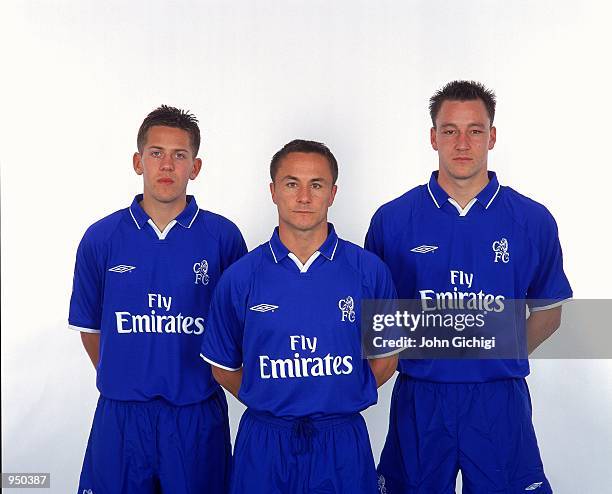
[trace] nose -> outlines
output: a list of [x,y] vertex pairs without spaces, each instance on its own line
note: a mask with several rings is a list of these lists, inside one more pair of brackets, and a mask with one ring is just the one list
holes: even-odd
[[297,194],[297,202],[304,204],[307,204],[311,202],[311,191],[309,187],[300,187]]
[[174,168],[174,164],[172,156],[169,154],[164,154],[161,160],[160,165],[161,170],[171,170]]
[[457,137],[455,144],[455,148],[458,150],[465,150],[470,149],[469,137],[468,137],[467,133],[461,132],[460,132]]

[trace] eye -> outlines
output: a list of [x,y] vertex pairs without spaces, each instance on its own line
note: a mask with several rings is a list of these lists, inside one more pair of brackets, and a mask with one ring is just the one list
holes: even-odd
[[449,136],[454,134],[455,132],[455,130],[449,129],[442,131],[442,134],[447,135]]
[[319,183],[316,182],[312,184],[312,188],[317,189],[321,189],[322,187],[323,186]]
[[294,188],[297,187],[297,183],[295,182],[287,182],[286,185],[286,187],[290,188]]
[[472,135],[479,135],[483,133],[482,131],[477,129],[473,129],[471,132]]
[[155,158],[157,158],[161,157],[161,151],[157,150],[151,150],[150,155]]
[[186,154],[183,152],[177,152],[176,155],[176,159],[177,159],[181,160],[186,159]]

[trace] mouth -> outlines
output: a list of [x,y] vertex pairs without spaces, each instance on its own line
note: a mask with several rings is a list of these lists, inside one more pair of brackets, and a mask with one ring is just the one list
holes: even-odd
[[172,184],[175,182],[171,178],[165,177],[157,179],[159,180],[156,181],[161,184],[168,185]]
[[469,157],[461,156],[459,157],[452,158],[454,159],[452,160],[460,163],[465,163],[473,161],[473,159]]

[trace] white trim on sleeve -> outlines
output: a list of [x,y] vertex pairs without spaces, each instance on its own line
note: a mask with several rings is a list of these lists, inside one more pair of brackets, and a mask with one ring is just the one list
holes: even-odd
[[88,333],[100,333],[100,329],[97,329],[87,328],[71,325],[69,323],[68,328],[75,331],[76,331]]
[[368,356],[367,355],[366,360],[373,360],[387,357],[399,354],[400,353],[406,349],[408,347],[401,347],[393,350],[384,354]]
[[546,310],[554,308],[560,306],[569,301],[573,299],[570,297],[546,306],[536,307],[529,307],[530,312],[534,312]]
[[243,367],[241,366],[237,368],[231,368],[220,364],[208,358],[202,354],[200,352],[200,357],[205,361],[210,364],[225,370],[234,372],[239,370]]

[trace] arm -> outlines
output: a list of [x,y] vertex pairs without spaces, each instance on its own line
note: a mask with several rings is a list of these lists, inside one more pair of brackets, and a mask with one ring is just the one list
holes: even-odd
[[561,306],[550,309],[537,311],[532,311],[527,321],[527,337],[528,353],[530,354],[542,343],[547,339],[559,328],[561,320]]
[[84,347],[93,365],[96,370],[99,360],[100,333],[93,333],[81,332],[81,339]]
[[368,361],[377,383],[377,387],[380,387],[392,377],[396,370],[398,361],[398,356],[397,354],[387,357],[373,358]]
[[235,371],[231,371],[223,369],[214,365],[211,365],[213,377],[220,385],[238,399],[238,393],[241,385],[243,370],[242,368]]
[[534,277],[527,291],[527,299],[530,310],[530,314],[526,324],[528,353],[532,352],[558,329],[561,319],[561,305],[549,308],[551,304],[560,304],[572,297],[572,290],[563,269],[563,257],[556,222],[550,213],[544,208],[543,217],[533,216],[538,220],[532,227],[534,231],[533,238],[536,245],[539,261],[539,265]]
[[85,234],[78,247],[76,258],[68,321],[70,329],[80,332],[82,343],[95,369],[98,367],[100,354],[100,334],[102,314],[102,288],[104,284],[104,255],[100,253],[100,241],[95,231],[90,228]]

